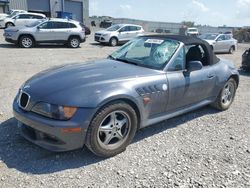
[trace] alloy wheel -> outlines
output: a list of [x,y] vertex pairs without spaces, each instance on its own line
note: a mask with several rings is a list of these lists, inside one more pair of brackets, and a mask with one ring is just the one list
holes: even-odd
[[29,37],[24,37],[21,42],[22,42],[23,47],[28,48],[30,48],[31,47],[33,43],[32,39],[28,38]]
[[98,141],[101,146],[106,149],[110,149],[117,148],[123,144],[123,143],[127,138],[129,132],[131,128],[131,121],[129,116],[126,112],[122,111],[113,111],[104,118],[99,127],[98,134]]
[[233,99],[235,90],[233,83],[229,82],[224,86],[224,87],[221,98],[221,101],[225,106],[230,105]]

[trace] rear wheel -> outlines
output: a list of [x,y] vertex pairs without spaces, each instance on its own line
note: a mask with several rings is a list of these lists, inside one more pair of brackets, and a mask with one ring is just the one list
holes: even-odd
[[86,142],[87,147],[95,154],[102,157],[108,157],[113,156],[122,152],[126,149],[127,145],[129,145],[133,138],[136,132],[137,128],[137,118],[136,113],[132,107],[126,103],[122,102],[117,102],[104,107],[97,114],[92,121],[87,133]]
[[117,38],[113,37],[112,37],[109,42],[109,45],[113,47],[118,45],[118,41]]
[[35,43],[34,39],[30,36],[28,35],[24,35],[26,36],[21,36],[19,40],[19,46],[22,48],[32,48],[33,47]]
[[71,37],[68,42],[68,46],[71,48],[78,48],[80,45],[80,41],[79,37]]
[[223,111],[229,109],[234,99],[236,91],[237,85],[236,81],[232,78],[230,78],[226,83],[220,93],[216,100],[212,105],[214,107],[218,109]]
[[7,28],[10,27],[14,27],[14,24],[10,22],[6,23],[5,27]]

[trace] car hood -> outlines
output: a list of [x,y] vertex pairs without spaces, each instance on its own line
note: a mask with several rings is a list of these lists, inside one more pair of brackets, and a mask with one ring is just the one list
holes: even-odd
[[30,28],[23,26],[16,26],[14,27],[10,27],[5,29],[6,32],[11,32],[19,30],[19,31],[22,30],[29,30]]
[[[96,94],[97,91],[101,91],[110,90],[114,91],[121,86],[120,82],[126,83],[127,80],[129,80],[136,83],[136,79],[143,77],[150,76],[150,75],[154,76],[163,72],[151,69],[112,60],[107,59],[97,61],[84,63],[78,63],[65,65],[47,70],[39,73],[28,80],[23,86],[23,90],[30,94],[31,98],[32,98],[36,101],[40,101],[49,102],[53,104],[67,103],[68,98],[74,95],[75,99],[73,100],[77,101],[80,93],[84,93],[87,96],[82,96],[80,97],[91,98],[91,96]],[[77,105],[77,102],[73,103]],[[61,99],[59,102],[59,97]]]
[[207,42],[211,45],[213,45],[215,42],[215,40],[204,40]]
[[108,34],[113,33],[111,31],[103,30],[96,32],[96,34],[103,34],[101,35],[105,34]]

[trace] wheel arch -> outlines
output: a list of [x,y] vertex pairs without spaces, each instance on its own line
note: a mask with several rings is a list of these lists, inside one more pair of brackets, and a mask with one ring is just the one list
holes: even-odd
[[36,41],[35,37],[31,34],[27,33],[28,34],[25,33],[21,33],[23,34],[20,34],[18,38],[18,43],[20,39],[22,36],[28,36],[32,37],[35,43],[36,43]]
[[80,41],[81,39],[81,37],[80,36],[76,34],[73,34],[68,37],[68,41],[73,37],[77,37]]
[[116,42],[119,42],[119,40],[117,36],[114,35],[110,37],[109,41],[111,41],[112,38],[114,38],[118,41]]
[[230,76],[228,80],[232,78],[233,79],[236,81],[237,87],[238,89],[239,81],[239,75],[235,74],[234,74]]
[[14,27],[16,25],[11,21],[9,21],[5,23],[5,28],[7,28],[7,24],[11,23],[11,25],[12,23]]
[[111,104],[119,102],[123,102],[129,105],[135,110],[137,117],[138,122],[137,123],[137,130],[139,129],[141,124],[142,116],[139,106],[139,104],[135,101],[137,100],[135,100],[130,97],[123,95],[118,95],[120,96],[111,97],[107,99],[106,99],[98,105],[98,108],[96,113],[98,113],[104,106],[111,105]]

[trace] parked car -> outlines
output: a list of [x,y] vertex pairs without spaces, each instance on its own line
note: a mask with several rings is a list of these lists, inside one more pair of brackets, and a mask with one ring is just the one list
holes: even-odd
[[139,35],[142,35],[144,32],[142,26],[129,24],[118,24],[110,27],[105,30],[99,31],[95,33],[95,41],[102,43],[107,43],[111,46],[115,46],[119,44],[117,43],[124,43]]
[[8,17],[9,18],[10,18],[20,13],[27,13],[27,11],[23,10],[18,10],[12,9],[7,13],[1,13],[0,16],[0,21],[4,21],[3,20]]
[[21,86],[13,102],[13,111],[22,134],[25,138],[38,145],[52,151],[66,151],[81,148],[86,144],[89,149],[97,155],[105,157],[113,156],[125,150],[126,146],[132,141],[137,130],[142,128],[185,113],[210,104],[220,110],[227,110],[233,102],[239,82],[239,73],[230,61],[217,58],[214,54],[208,43],[197,38],[171,35],[149,35],[135,38],[110,55],[107,59],[92,62],[66,65],[44,71],[32,77]]
[[101,27],[99,28],[107,28],[112,26],[112,21],[110,20],[103,20],[104,21],[101,21],[99,26]]
[[240,67],[244,70],[250,70],[250,49],[249,49],[245,51],[242,56],[242,67]]
[[237,40],[234,39],[231,34],[204,34],[200,36],[200,38],[208,42],[214,51],[215,52],[227,52],[231,54],[235,51],[237,50],[237,44],[238,44]]
[[69,47],[76,48],[80,47],[80,43],[85,41],[85,30],[79,22],[71,20],[65,19],[51,19],[44,21],[41,24],[39,21],[25,27],[11,27],[4,30],[4,36],[6,41],[12,43],[18,44],[21,48],[31,48],[37,44],[46,43],[59,43],[68,44]]
[[197,37],[199,34],[199,32],[197,28],[187,28],[186,33],[187,36],[192,36]]
[[22,13],[18,14],[16,16],[10,17],[5,18],[3,21],[0,21],[0,27],[4,27],[6,28],[16,26],[24,26],[32,24],[38,21],[38,20],[42,20],[46,19],[46,16],[44,14],[32,13]]

